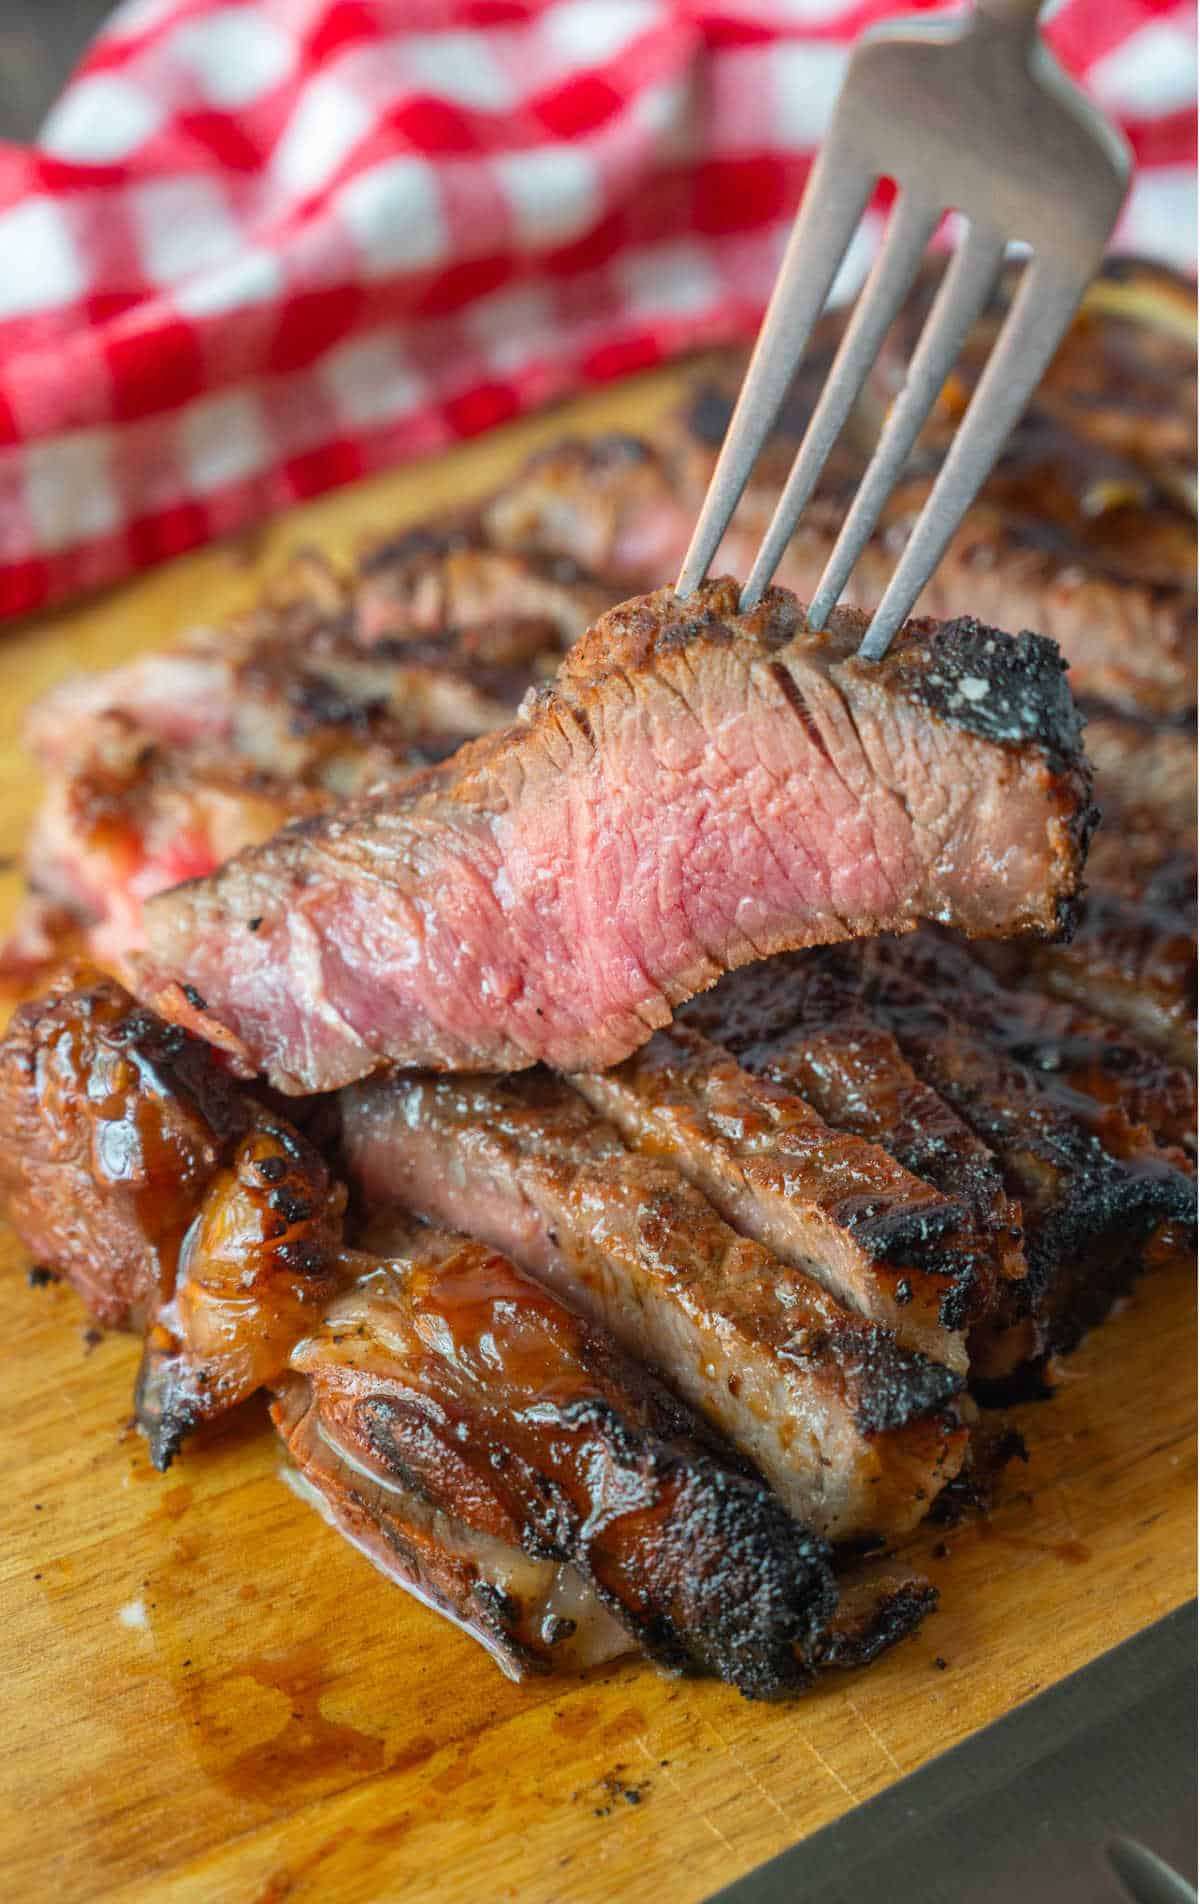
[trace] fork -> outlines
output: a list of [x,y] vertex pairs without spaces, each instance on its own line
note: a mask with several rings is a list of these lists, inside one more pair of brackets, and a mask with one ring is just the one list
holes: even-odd
[[1010,245],[1028,248],[1019,289],[948,453],[859,648],[864,659],[880,660],[935,568],[1057,347],[1104,252],[1127,188],[1131,161],[1124,140],[1058,67],[1036,32],[1040,0],[980,0],[965,20],[907,17],[872,29],[855,49],[815,164],[675,592],[685,598],[703,580],[783,401],[846,251],[880,177],[891,178],[897,189],[883,242],[854,309],[742,594],[741,607],[753,607],[769,583],[945,211],[958,213],[962,235],[807,613],[810,628],[823,629],[973,325],[992,294]]

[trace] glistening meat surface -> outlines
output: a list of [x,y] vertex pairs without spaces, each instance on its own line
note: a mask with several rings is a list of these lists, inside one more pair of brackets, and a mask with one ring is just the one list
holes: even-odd
[[564,1084],[536,1073],[509,1080],[401,1077],[372,1080],[343,1095],[343,1143],[350,1176],[370,1206],[398,1201],[447,1226],[469,1230],[504,1250],[604,1325],[757,1465],[795,1516],[840,1542],[913,1528],[963,1462],[966,1434],[956,1405],[960,1376],[898,1345],[892,1333],[843,1308],[813,1279],[729,1227],[694,1187],[667,1165],[627,1152],[617,1133]]
[[518,725],[476,742],[408,787],[289,829],[210,876],[156,898],[147,909],[147,993],[172,979],[191,983],[281,1090],[329,1089],[390,1063],[449,1069],[517,1069],[540,1059],[567,1070],[607,1067],[640,1046],[677,1004],[732,968],[777,950],[937,920],[983,936],[1053,934],[1071,915],[1092,815],[1078,719],[1054,647],[1029,634],[1014,640],[973,623],[909,624],[879,667],[854,658],[864,622],[847,610],[820,636],[807,632],[799,603],[781,590],[743,617],[733,581],[715,581],[682,604],[669,588],[610,612],[570,653],[555,683],[531,697]]

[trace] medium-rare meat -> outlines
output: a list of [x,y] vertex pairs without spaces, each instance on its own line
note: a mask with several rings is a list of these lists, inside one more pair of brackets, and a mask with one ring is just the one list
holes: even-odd
[[857,660],[863,618],[840,611],[827,634],[807,634],[799,603],[777,590],[746,616],[737,614],[737,584],[722,580],[682,604],[669,588],[613,611],[570,653],[555,683],[527,701],[523,720],[400,790],[300,825],[147,906],[148,992],[169,978],[193,984],[277,1086],[290,1092],[332,1088],[388,1063],[511,1070],[541,1059],[565,1070],[603,1068],[634,1051],[680,1002],[730,968],[779,949],[937,919],[983,935],[1054,932],[1071,915],[1091,814],[1077,718],[1053,647],[1029,635],[1014,641],[973,623],[909,625],[881,665]]
[[352,1467],[383,1488],[396,1480],[476,1531],[540,1559],[573,1564],[646,1652],[668,1665],[714,1673],[756,1696],[797,1688],[811,1678],[837,1595],[824,1544],[792,1520],[760,1479],[740,1472],[696,1439],[691,1413],[613,1347],[612,1339],[485,1245],[428,1231],[414,1236],[402,1255],[372,1271],[330,1308],[318,1331],[297,1344],[289,1367],[306,1383],[322,1439]]
[[913,1625],[929,1604],[921,1589],[878,1597],[874,1620],[830,1628],[838,1597],[823,1540],[794,1521],[760,1478],[604,1331],[483,1244],[391,1222],[385,1259],[343,1246],[344,1193],[307,1139],[223,1076],[210,1047],[134,1006],[112,981],[99,977],[23,1010],[0,1050],[0,1106],[11,1217],[84,1290],[105,1319],[146,1328],[137,1408],[157,1465],[166,1466],[186,1433],[266,1385],[279,1392],[279,1428],[338,1524],[400,1577],[467,1624],[509,1665],[584,1663],[619,1651],[612,1623],[664,1664],[714,1672],[756,1697],[802,1687],[822,1663],[844,1663]]
[[1046,1075],[1018,1063],[986,1038],[993,997],[954,962],[955,947],[937,964],[931,951],[909,961],[900,945],[885,942],[846,955],[862,972],[867,998],[896,1036],[910,1061],[953,1105],[998,1155],[1010,1190],[1022,1202],[1029,1273],[1024,1293],[1044,1350],[1057,1353],[1072,1348],[1128,1287],[1139,1269],[1140,1248],[1162,1222],[1195,1224],[1195,1185],[1175,1161],[1120,1112],[1049,1087]]
[[898,1345],[890,1332],[839,1306],[814,1280],[730,1229],[699,1192],[667,1165],[627,1152],[619,1137],[566,1085],[538,1073],[508,1080],[397,1076],[371,1080],[342,1094],[343,1144],[349,1176],[371,1205],[395,1201],[449,1227],[468,1230],[504,1250],[606,1326],[755,1463],[795,1515],[836,1541],[907,1531],[962,1461],[966,1437],[955,1402],[962,1378]]
[[671,1160],[735,1229],[767,1245],[778,1258],[810,1274],[843,1303],[891,1329],[901,1343],[963,1372],[967,1365],[965,1328],[994,1304],[995,1256],[971,1230],[966,1209],[913,1176],[877,1145],[827,1124],[800,1096],[744,1070],[729,1053],[683,1025],[656,1034],[641,1051],[612,1072],[577,1074],[571,1082],[597,1111],[617,1125],[630,1147]]

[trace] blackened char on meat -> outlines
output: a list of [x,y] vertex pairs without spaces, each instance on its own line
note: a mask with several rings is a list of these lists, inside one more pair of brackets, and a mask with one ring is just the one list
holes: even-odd
[[[1026,1270],[1020,1206],[1008,1192],[997,1158],[952,1106],[911,1066],[892,1032],[868,1006],[856,967],[831,950],[786,956],[743,969],[685,1007],[684,1016],[736,1054],[743,1068],[807,1099],[829,1123],[871,1142],[966,1213],[959,1230],[943,1239],[946,1267],[958,1266],[941,1299],[940,1316],[945,1327],[970,1330],[969,1351],[972,1368],[978,1368],[986,1334],[989,1359],[995,1360],[992,1323],[1019,1303]],[[1022,1361],[1035,1350],[1029,1329],[1006,1334],[1005,1356]],[[981,1274],[980,1257],[990,1264],[990,1274]]]
[[519,1068],[540,1059],[569,1070],[604,1068],[640,1046],[676,1004],[731,968],[773,951],[936,919],[982,935],[1055,933],[1071,916],[1092,817],[1077,717],[1052,647],[1030,635],[1014,640],[971,624],[910,624],[879,666],[855,658],[863,618],[840,610],[826,633],[808,634],[798,602],[779,590],[740,616],[735,582],[709,582],[685,605],[668,588],[610,613],[580,642],[519,725],[471,745],[415,785],[295,827],[147,907],[149,993],[163,978],[190,979],[281,1090],[329,1089],[390,1062],[448,1069]]
[[519,1548],[469,1527],[395,1476],[376,1482],[326,1437],[310,1384],[303,1378],[284,1379],[270,1412],[293,1464],[288,1476],[293,1489],[393,1582],[479,1642],[508,1677],[518,1681],[536,1673],[580,1671],[636,1649],[633,1637],[608,1611],[573,1566],[528,1555]]
[[479,1532],[542,1560],[572,1563],[645,1651],[667,1665],[714,1673],[756,1697],[792,1689],[811,1679],[837,1595],[824,1544],[791,1519],[761,1480],[716,1457],[685,1408],[614,1347],[611,1338],[482,1244],[428,1232],[416,1234],[402,1256],[369,1272],[292,1354],[291,1369],[307,1383],[323,1439],[383,1488],[395,1479]]
[[794,1514],[838,1542],[911,1529],[964,1458],[966,1435],[955,1404],[960,1376],[899,1346],[890,1332],[841,1307],[811,1278],[730,1229],[696,1189],[667,1165],[626,1151],[617,1133],[564,1084],[534,1073],[506,1080],[398,1076],[370,1081],[343,1093],[343,1141],[347,1171],[369,1205],[399,1202],[437,1222],[472,1232],[504,1250],[607,1327],[756,1464]]
[[[823,1540],[797,1523],[749,1467],[604,1333],[494,1251],[468,1239],[391,1226],[385,1259],[344,1247],[344,1193],[306,1137],[224,1076],[211,1047],[135,1005],[110,979],[84,977],[22,1012],[0,1048],[0,1120],[10,1213],[26,1242],[78,1283],[103,1319],[146,1329],[138,1408],[158,1466],[167,1465],[185,1434],[265,1385],[279,1392],[279,1428],[336,1522],[398,1578],[466,1624],[511,1670],[613,1656],[624,1636],[667,1664],[719,1674],[755,1697],[801,1688],[822,1664],[843,1662],[855,1634],[835,1624],[837,1593]],[[896,1605],[881,1593],[873,1632],[893,1633]],[[916,1585],[901,1600],[911,1627],[927,1605]]]
[[1149,1131],[1131,1126],[1125,1114],[1057,1086],[1051,1074],[1028,1068],[1004,1052],[1004,1024],[988,1035],[1003,1009],[983,976],[975,981],[970,960],[958,958],[959,948],[926,942],[913,952],[886,941],[847,955],[861,970],[867,998],[896,1036],[909,1059],[997,1154],[1011,1192],[1022,1202],[1029,1273],[1022,1298],[1035,1322],[1043,1349],[1057,1353],[1074,1347],[1086,1330],[1104,1317],[1138,1272],[1140,1248],[1162,1222],[1195,1223],[1195,1186],[1172,1153],[1160,1151]]
[[756,1077],[691,1027],[677,1025],[656,1034],[635,1056],[608,1073],[575,1074],[572,1083],[596,1110],[617,1125],[629,1146],[672,1161],[733,1227],[767,1245],[780,1259],[806,1271],[841,1302],[891,1329],[901,1343],[963,1372],[967,1365],[965,1330],[995,1300],[995,1259],[985,1242],[971,1235],[967,1209],[914,1176],[879,1146],[829,1124],[801,1098],[772,1081]]

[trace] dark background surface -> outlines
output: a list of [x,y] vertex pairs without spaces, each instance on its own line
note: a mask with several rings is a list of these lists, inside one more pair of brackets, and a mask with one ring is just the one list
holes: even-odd
[[115,0],[0,0],[0,138],[23,142],[32,138],[89,41],[115,6]]

